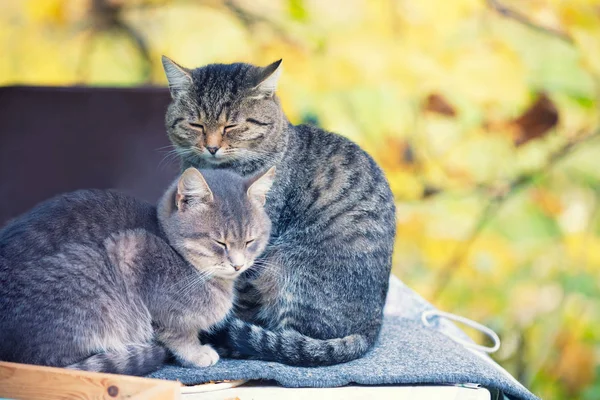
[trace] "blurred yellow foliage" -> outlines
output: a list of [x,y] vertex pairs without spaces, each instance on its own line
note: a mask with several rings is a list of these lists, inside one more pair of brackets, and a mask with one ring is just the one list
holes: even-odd
[[283,57],[284,72],[279,92],[285,110],[291,121],[315,123],[353,139],[370,152],[386,172],[398,204],[398,231],[393,272],[441,308],[480,320],[499,332],[505,344],[496,359],[539,395],[547,398],[600,399],[600,224],[600,141],[587,138],[598,136],[600,80],[600,0],[331,0],[208,0],[193,2],[178,0],[31,0],[0,2],[0,84],[70,85],[75,84],[131,86],[166,83],[159,59],[164,53],[188,68],[214,62],[245,61],[263,65]]

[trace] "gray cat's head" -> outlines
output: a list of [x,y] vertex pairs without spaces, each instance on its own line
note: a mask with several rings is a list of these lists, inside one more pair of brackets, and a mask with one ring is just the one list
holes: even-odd
[[168,109],[166,117],[166,128],[170,139],[183,159],[189,159],[194,165],[225,166],[230,163],[265,160],[284,146],[283,125],[287,123],[275,92],[281,71],[281,59],[265,67],[258,67],[248,64],[213,64],[191,70],[183,67],[163,56],[163,64],[173,100]]
[[234,278],[250,267],[266,246],[270,237],[271,223],[264,209],[266,196],[273,182],[275,171],[274,167],[264,174],[251,178],[244,178],[232,172],[213,170],[200,171],[194,168],[188,168],[163,196],[158,207],[158,215],[159,221],[170,243],[183,257],[200,271],[224,278]]

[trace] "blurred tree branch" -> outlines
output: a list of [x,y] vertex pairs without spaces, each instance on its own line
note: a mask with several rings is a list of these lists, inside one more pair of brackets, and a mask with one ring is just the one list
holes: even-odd
[[[92,20],[85,29],[87,35],[84,40],[83,50],[80,57],[77,73],[79,80],[83,82],[89,69],[91,56],[95,48],[95,34],[105,32],[122,35],[132,42],[142,61],[141,74],[144,83],[149,83],[151,79],[152,67],[153,66],[149,46],[141,33],[124,20],[123,15],[126,10],[154,8],[166,5],[167,1],[155,2],[143,2],[132,4],[119,0],[91,0],[89,13]],[[267,27],[288,44],[297,47],[301,47],[301,43],[290,35],[282,25],[260,14],[246,9],[233,0],[217,1],[204,1],[195,4],[214,8],[232,15],[251,33],[255,33],[258,26],[263,25]]]
[[[142,72],[143,82],[147,83],[151,81],[152,62],[149,48],[144,38],[139,32],[124,21],[122,16],[125,4],[117,1],[101,0],[92,0],[90,9],[91,23],[89,30],[89,34],[85,41],[85,45],[83,53],[79,62],[78,71],[79,77],[84,80],[83,76],[86,74],[89,67],[89,59],[94,48],[94,34],[101,32],[106,32],[122,34],[132,42],[138,53],[142,61]],[[137,6],[143,6],[143,3]]]
[[566,32],[552,28],[539,25],[530,20],[527,16],[519,12],[506,7],[497,0],[486,0],[489,7],[491,8],[503,16],[516,21],[537,31],[554,36],[570,44],[573,44],[573,40]]
[[225,0],[222,5],[232,14],[251,32],[255,30],[258,25],[263,24],[267,26],[287,43],[294,46],[299,46],[299,42],[293,38],[277,23],[259,14],[251,12],[242,7],[233,0]]
[[451,280],[454,273],[461,263],[468,255],[473,244],[487,225],[497,214],[501,207],[507,200],[526,188],[534,181],[541,176],[547,173],[558,163],[568,156],[582,144],[587,143],[600,137],[600,129],[589,134],[576,136],[550,155],[544,165],[537,170],[523,174],[519,176],[507,185],[481,187],[479,189],[491,194],[491,197],[477,218],[474,226],[462,244],[458,246],[453,255],[445,265],[440,270],[434,280],[434,288],[430,299],[435,302],[445,289]]

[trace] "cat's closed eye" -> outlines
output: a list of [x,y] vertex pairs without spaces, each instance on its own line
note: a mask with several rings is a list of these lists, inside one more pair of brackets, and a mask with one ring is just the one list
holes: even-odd
[[256,239],[251,239],[245,242],[246,246],[248,246],[254,242],[255,240]]
[[188,122],[188,123],[191,127],[199,129],[203,131],[204,131],[204,125],[198,123],[192,122]]
[[225,249],[227,249],[227,243],[222,241],[216,240],[212,240],[220,246]]
[[272,124],[271,122],[261,121],[257,120],[253,118],[247,118],[246,121],[252,124],[260,126],[271,126]]

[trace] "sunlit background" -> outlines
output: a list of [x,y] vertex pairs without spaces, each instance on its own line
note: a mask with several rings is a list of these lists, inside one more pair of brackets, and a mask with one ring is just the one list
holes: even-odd
[[600,139],[599,123],[600,63],[600,1],[596,0],[340,0],[120,1],[98,0],[0,1],[0,85],[165,86],[160,57],[164,53],[184,66],[195,67],[208,63],[243,61],[264,65],[283,57],[284,70],[279,92],[287,115],[293,123],[309,122],[342,134],[361,144],[385,169],[396,197],[398,209],[398,232],[393,273],[438,307],[485,323],[500,333],[504,347],[493,357],[538,395],[551,399],[600,399]]

